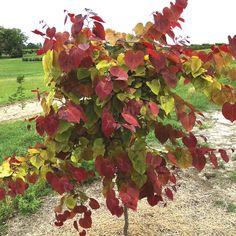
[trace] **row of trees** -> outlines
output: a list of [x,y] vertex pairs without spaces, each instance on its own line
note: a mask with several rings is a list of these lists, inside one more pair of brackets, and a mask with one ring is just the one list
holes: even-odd
[[36,49],[40,48],[41,45],[32,43],[27,43],[28,37],[19,29],[15,28],[11,29],[2,27],[0,25],[0,56],[5,55],[7,55],[11,57],[21,57],[23,54],[23,49]]

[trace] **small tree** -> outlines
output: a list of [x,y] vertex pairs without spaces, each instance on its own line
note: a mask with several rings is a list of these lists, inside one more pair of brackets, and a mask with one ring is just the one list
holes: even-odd
[[[79,215],[79,220],[74,220],[74,227],[84,236],[92,224],[91,211],[100,207],[97,200],[81,191],[80,186],[88,177],[98,174],[102,179],[103,187],[102,191],[105,198],[107,207],[111,214],[120,217],[124,212],[127,220],[127,209],[137,210],[138,199],[146,198],[151,206],[166,202],[168,198],[172,200],[176,187],[176,177],[173,170],[177,168],[187,168],[192,166],[201,172],[209,158],[213,166],[217,166],[216,152],[227,162],[229,160],[226,150],[200,146],[195,135],[191,132],[196,122],[201,122],[202,113],[176,93],[175,88],[181,79],[186,84],[191,83],[195,89],[204,93],[212,103],[223,106],[223,115],[233,122],[236,118],[236,99],[234,87],[220,83],[219,78],[223,75],[235,79],[235,69],[231,65],[236,54],[236,37],[229,37],[229,44],[213,46],[210,52],[201,52],[185,47],[185,40],[176,41],[173,29],[180,26],[182,12],[187,5],[187,0],[178,0],[168,8],[165,8],[162,13],[154,12],[154,22],[149,22],[145,25],[139,22],[134,29],[134,34],[123,34],[108,30],[104,30],[102,18],[88,10],[86,15],[76,15],[66,12],[65,23],[69,18],[72,24],[71,32],[56,32],[56,28],[47,28],[45,33],[37,30],[33,32],[44,37],[45,41],[38,54],[43,54],[44,81],[51,88],[48,96],[41,99],[44,114],[35,118],[37,132],[44,137],[44,142],[31,147],[26,157],[7,157],[1,167],[1,178],[0,199],[4,199],[6,195],[15,196],[23,193],[30,183],[35,183],[38,178],[46,179],[53,189],[62,196],[60,203],[55,210],[56,218],[55,225],[62,226],[65,221]],[[166,151],[159,151],[147,146],[146,137],[153,129],[157,139]],[[169,124],[165,125],[163,121],[169,117],[174,112],[183,129],[177,129]],[[82,166],[92,160],[95,164],[95,172],[91,171],[87,172]],[[167,35],[175,42],[172,46],[166,40]],[[127,235],[128,227],[127,223],[123,233]]]

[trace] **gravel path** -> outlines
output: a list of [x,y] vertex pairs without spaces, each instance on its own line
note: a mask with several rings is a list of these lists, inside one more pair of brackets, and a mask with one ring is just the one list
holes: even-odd
[[[186,236],[236,236],[236,210],[231,206],[236,206],[236,183],[231,181],[229,177],[229,173],[236,170],[236,161],[235,157],[227,164],[222,164],[219,169],[214,169],[209,165],[202,173],[197,173],[194,169],[182,170],[179,171],[179,188],[173,202],[169,202],[167,207],[160,206],[150,207],[144,199],[140,203],[137,212],[130,211],[130,220],[129,235],[132,236]],[[59,197],[53,196],[47,196],[42,201],[42,206],[38,213],[28,216],[17,216],[8,221],[9,228],[7,236],[70,236],[79,235],[74,230],[71,222],[67,222],[63,227],[59,228],[54,226],[54,215],[52,207],[56,205]],[[198,135],[203,135],[207,137],[210,144],[216,147],[236,148],[236,123],[233,124],[224,119],[220,113],[215,111],[207,113],[206,126],[204,129],[193,131]],[[114,217],[106,210],[104,200],[100,193],[101,187],[101,182],[96,182],[89,186],[84,186],[85,191],[91,196],[96,197],[101,202],[101,208],[93,213],[93,226],[89,233],[90,236],[118,236],[122,235],[123,219]],[[23,111],[15,105],[4,108],[0,108],[0,121],[12,120],[34,115],[41,111],[38,103],[28,103]]]
[[22,110],[21,103],[18,103],[10,105],[0,107],[0,122],[16,120],[30,117],[37,114],[41,112],[42,110],[40,103],[35,101],[30,101],[32,102],[25,102],[25,106]]

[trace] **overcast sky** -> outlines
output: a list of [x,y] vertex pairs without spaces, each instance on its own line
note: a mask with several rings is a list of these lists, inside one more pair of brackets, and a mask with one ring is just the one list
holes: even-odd
[[[105,26],[121,32],[131,32],[136,23],[141,22],[146,22],[152,19],[151,13],[154,11],[161,11],[165,6],[169,6],[169,0],[120,0],[118,1],[98,0],[40,0],[36,1],[32,0],[1,0],[0,15],[0,26],[12,28],[20,28],[29,37],[29,41],[36,43],[40,41],[40,37],[35,36],[30,30],[40,29],[39,20],[45,20],[49,26],[56,26],[57,30],[64,30],[65,28],[63,24],[64,16],[63,10],[66,9],[70,12],[77,14],[83,12],[85,7],[90,8],[100,16],[107,22]],[[236,35],[236,0],[189,0],[189,4],[183,15],[186,22],[182,24],[183,28],[182,32],[176,33],[183,36],[190,36],[191,43],[204,43],[227,42],[227,35]]]

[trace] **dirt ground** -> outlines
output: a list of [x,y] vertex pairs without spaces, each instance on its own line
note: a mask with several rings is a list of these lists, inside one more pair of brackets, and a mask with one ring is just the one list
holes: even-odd
[[[226,172],[220,169],[215,170],[210,167],[199,175],[194,169],[188,170],[180,171],[179,188],[173,202],[169,201],[167,207],[160,206],[150,207],[144,199],[140,202],[137,212],[129,211],[129,236],[141,236],[145,235],[154,236],[191,236],[206,236],[210,235],[219,236],[236,236],[236,209],[230,209],[232,203],[236,204],[236,184],[231,182]],[[72,222],[67,222],[64,226],[59,228],[54,226],[54,215],[51,207],[57,204],[58,197],[54,196],[47,196],[43,201],[42,207],[37,214],[32,215],[28,217],[22,216],[18,216],[12,219],[8,222],[9,230],[7,236],[73,236],[79,234],[73,229]],[[122,235],[123,223],[123,217],[120,218],[114,217],[106,210],[104,201],[100,192],[101,186],[101,182],[95,182],[90,186],[86,186],[85,189],[89,196],[95,196],[101,202],[101,208],[93,213],[93,224],[92,228],[89,232],[89,236],[118,236]]]

